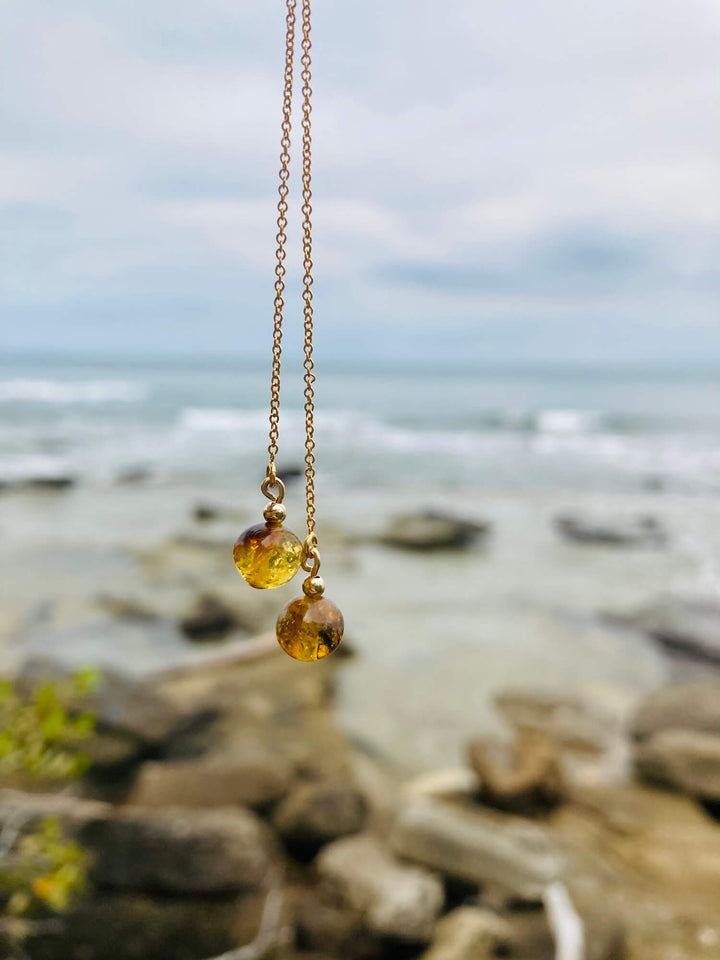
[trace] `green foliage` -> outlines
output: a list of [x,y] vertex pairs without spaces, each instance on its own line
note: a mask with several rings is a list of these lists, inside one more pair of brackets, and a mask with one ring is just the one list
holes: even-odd
[[58,822],[53,817],[43,820],[35,831],[21,838],[14,853],[6,860],[4,868],[0,868],[0,886],[9,894],[5,910],[10,917],[31,916],[40,912],[45,908],[58,912],[65,910],[73,898],[83,891],[86,881],[87,855],[77,843],[63,840]]
[[[71,711],[71,704],[90,693],[99,682],[100,673],[92,668],[85,668],[62,680],[38,682],[25,698],[8,682],[0,682],[0,780],[18,775],[44,780],[60,780],[80,776],[89,767],[89,760],[77,746],[93,733],[96,718],[90,713]],[[79,844],[64,839],[57,818],[47,818],[15,843],[13,838],[3,850],[6,829],[13,834],[12,823],[8,821],[0,834],[0,889],[4,902],[4,915],[13,918],[28,918],[48,910],[58,912],[64,911],[85,886],[87,857]],[[17,934],[22,937],[22,925]]]
[[73,715],[69,710],[69,703],[88,694],[98,684],[100,674],[95,669],[85,668],[62,680],[40,682],[34,687],[29,698],[23,699],[10,682],[0,682],[0,777],[26,774],[38,779],[63,779],[81,775],[89,765],[88,757],[77,749],[77,744],[88,737],[94,731],[95,719],[92,714],[85,712]]

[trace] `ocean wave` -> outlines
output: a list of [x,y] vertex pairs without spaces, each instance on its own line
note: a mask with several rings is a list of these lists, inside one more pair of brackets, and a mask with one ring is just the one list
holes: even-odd
[[133,403],[144,400],[148,393],[146,386],[129,381],[117,380],[98,380],[76,381],[14,378],[0,381],[0,402],[18,402],[60,404],[84,404]]

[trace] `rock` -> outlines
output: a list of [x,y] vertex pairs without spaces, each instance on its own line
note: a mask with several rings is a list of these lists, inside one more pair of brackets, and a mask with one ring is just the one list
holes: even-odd
[[720,737],[720,682],[710,681],[676,684],[654,691],[643,700],[631,724],[631,733],[635,739],[641,740],[666,730],[677,729],[716,734]]
[[715,598],[702,599],[667,596],[627,618],[622,618],[624,622],[646,633],[665,649],[674,654],[681,654],[707,663],[720,664],[720,602]]
[[494,696],[494,702],[501,716],[516,730],[528,730],[543,734],[553,742],[564,748],[577,751],[598,754],[607,749],[610,737],[609,728],[613,724],[609,718],[595,714],[579,698],[536,690],[519,690],[507,689]]
[[478,789],[477,777],[473,771],[466,768],[450,768],[418,774],[404,784],[404,792],[410,797],[427,797],[439,799],[468,798],[476,796]]
[[422,868],[401,864],[371,835],[363,834],[335,841],[323,849],[317,860],[317,869],[321,878],[332,886],[347,905],[361,914],[366,928],[377,935],[413,941],[428,941],[432,936],[436,920],[442,908],[444,897],[442,884],[434,874]]
[[[163,960],[205,960],[250,942],[255,936],[260,923],[263,899],[256,894],[220,899],[165,898],[153,899],[143,895],[101,892],[82,899],[68,912],[54,916],[51,924],[29,924],[27,935],[22,942],[22,955],[34,960]],[[7,951],[8,956],[15,955],[15,951]]]
[[231,506],[219,503],[212,503],[206,501],[195,504],[192,513],[194,520],[201,523],[215,521],[231,521],[234,523],[242,522],[242,515],[238,510]]
[[295,916],[298,944],[304,951],[314,949],[327,951],[335,956],[346,957],[351,949],[351,943],[362,928],[360,912],[349,907],[332,901],[332,897],[323,897],[318,890],[303,891],[295,907]]
[[520,729],[512,749],[489,738],[478,738],[471,741],[468,746],[469,762],[478,778],[480,796],[485,803],[502,810],[529,815],[545,812],[559,804],[564,797],[565,789],[559,754],[552,742],[542,733]]
[[215,596],[206,594],[199,597],[193,606],[180,620],[180,629],[187,638],[196,642],[210,642],[223,639],[239,627],[238,621],[232,610],[221,600]]
[[697,798],[710,801],[720,801],[720,735],[689,730],[669,729],[653,735],[639,744],[635,753],[635,762],[638,773],[648,781],[672,787]]
[[120,597],[107,594],[100,594],[97,598],[98,605],[107,613],[114,617],[121,619],[126,619],[144,622],[158,619],[158,613],[142,602],[130,597]]
[[496,948],[507,944],[510,937],[510,930],[506,921],[490,911],[478,907],[466,906],[454,910],[438,922],[431,947],[422,956],[421,960],[488,960],[496,956]]
[[77,477],[66,474],[58,474],[56,475],[45,475],[25,478],[20,484],[21,487],[32,490],[49,491],[60,491],[69,489],[77,484]]
[[401,856],[442,872],[451,877],[477,884],[493,886],[520,900],[537,901],[548,884],[559,877],[565,859],[547,831],[521,820],[483,811],[451,806],[427,799],[410,801],[400,812],[390,836],[391,847]]
[[413,550],[457,549],[466,547],[489,532],[490,527],[487,523],[456,518],[432,511],[427,511],[399,516],[392,520],[384,534],[380,538],[382,542],[390,546]]
[[589,544],[599,544],[617,546],[657,546],[666,543],[666,534],[658,520],[652,516],[642,515],[631,517],[593,517],[570,515],[559,515],[554,520],[555,527],[565,538],[575,542]]
[[19,806],[28,814],[28,827],[45,817],[56,817],[67,832],[92,854],[91,880],[99,887],[170,894],[227,895],[243,889],[256,889],[261,886],[275,860],[277,851],[271,832],[257,816],[245,809],[194,810],[174,808],[159,811],[130,807],[122,807],[60,795],[23,794],[4,790],[0,794],[0,824]]
[[280,804],[275,812],[272,822],[279,834],[290,844],[314,852],[323,844],[340,837],[359,832],[364,826],[368,811],[367,804],[364,797],[354,785],[343,780],[328,780],[298,785]]
[[205,808],[232,806],[238,805],[262,808],[277,801],[287,794],[291,782],[292,768],[278,756],[270,762],[222,760],[218,759],[174,762],[147,762],[142,765],[126,802],[132,805],[159,808],[174,806]]

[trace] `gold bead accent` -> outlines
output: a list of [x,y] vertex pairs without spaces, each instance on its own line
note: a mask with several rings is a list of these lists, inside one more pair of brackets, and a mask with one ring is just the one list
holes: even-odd
[[278,522],[267,522],[248,527],[238,538],[233,549],[233,558],[237,568],[246,581],[252,586],[259,589],[275,588],[288,582],[298,571],[302,556],[302,543],[291,531],[287,530]]
[[272,501],[274,502],[269,503],[263,512],[263,515],[266,521],[270,523],[280,524],[286,519],[287,513],[286,507],[280,502]]
[[342,640],[344,625],[342,613],[331,601],[323,597],[313,597],[303,596],[290,602],[282,612],[277,620],[276,633],[279,644],[288,655],[299,661],[311,662],[323,659],[331,654]]
[[312,576],[305,579],[303,583],[303,591],[307,597],[321,597],[325,590],[325,584],[323,578],[319,576]]

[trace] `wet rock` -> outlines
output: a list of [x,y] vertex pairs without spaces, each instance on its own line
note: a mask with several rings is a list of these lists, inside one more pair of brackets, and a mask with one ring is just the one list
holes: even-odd
[[558,750],[544,734],[529,730],[520,730],[512,747],[489,738],[476,738],[467,745],[470,764],[477,776],[480,796],[483,801],[499,809],[531,816],[538,813],[546,812],[561,802],[565,793],[565,787]]
[[665,649],[674,654],[678,654],[709,663],[720,664],[720,602],[715,598],[700,599],[669,596],[661,599],[623,620],[646,633]]
[[431,511],[415,513],[399,516],[393,519],[380,539],[385,545],[411,550],[427,551],[442,549],[455,549],[464,548],[488,534],[490,528],[488,523],[458,518]]
[[239,623],[233,611],[219,598],[208,593],[199,597],[193,606],[180,620],[180,628],[184,636],[196,642],[211,642],[223,639],[239,627]]
[[251,759],[234,761],[218,759],[174,762],[147,762],[142,765],[126,802],[132,805],[157,808],[172,806],[207,808],[242,805],[257,808],[263,808],[279,800],[288,793],[293,772],[291,766],[280,757],[275,756],[266,762]]
[[638,774],[648,781],[668,786],[703,800],[720,801],[720,734],[705,733],[691,730],[668,729],[654,735],[639,744],[635,753],[635,763]]
[[632,517],[596,517],[572,515],[559,515],[554,520],[554,525],[557,531],[567,539],[579,543],[618,546],[657,546],[666,543],[666,534],[660,523],[655,517],[644,515]]
[[29,477],[23,480],[19,485],[22,488],[41,491],[61,491],[69,489],[77,484],[77,477],[67,474],[58,474],[56,475],[45,475],[33,477]]
[[375,837],[364,834],[334,841],[321,852],[317,860],[317,869],[321,878],[332,886],[345,903],[360,914],[367,929],[377,935],[414,941],[428,941],[432,936],[436,920],[442,908],[444,897],[442,884],[434,874],[422,868],[405,865],[396,860]]
[[559,848],[547,832],[522,820],[482,811],[452,806],[426,799],[410,801],[401,811],[390,835],[390,843],[395,852],[402,856],[453,877],[473,883],[493,886],[520,900],[536,901],[547,885],[558,877],[564,866],[564,859]]
[[506,921],[492,912],[478,907],[466,906],[454,910],[438,922],[431,947],[422,956],[421,960],[492,960],[496,955],[496,948],[507,944],[510,937],[510,930]]
[[[56,916],[51,924],[29,925],[29,932],[23,940],[23,955],[35,960],[147,960],[205,960],[250,942],[255,936],[260,923],[263,898],[255,894],[221,899],[164,898],[154,899],[142,895],[102,892],[83,899],[68,912]],[[8,957],[16,951],[8,951]]]
[[344,780],[326,780],[321,782],[301,784],[293,789],[277,808],[272,821],[276,830],[294,848],[299,847],[302,852],[314,852],[323,844],[340,837],[359,832],[363,827],[367,818],[368,808],[364,797],[354,785]]
[[22,794],[3,790],[0,794],[0,823],[4,823],[19,805],[28,816],[28,826],[45,817],[56,817],[66,831],[92,854],[91,878],[98,887],[162,893],[172,895],[225,895],[244,889],[256,889],[261,886],[275,860],[277,852],[271,832],[256,815],[242,808],[210,810],[168,809],[150,811],[142,808],[122,807],[60,795]]
[[695,731],[720,735],[720,682],[709,681],[677,684],[654,691],[643,700],[631,724],[631,733],[635,739],[641,740],[663,731],[674,729]]

